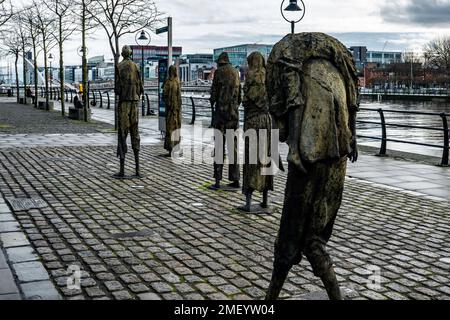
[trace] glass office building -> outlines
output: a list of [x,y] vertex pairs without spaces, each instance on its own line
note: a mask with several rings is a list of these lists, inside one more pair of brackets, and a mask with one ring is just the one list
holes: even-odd
[[227,52],[229,56],[231,64],[236,67],[243,67],[247,66],[247,57],[253,52],[259,51],[267,60],[273,48],[273,45],[257,44],[244,44],[240,45],[229,47],[214,49],[214,61],[216,61],[221,53]]

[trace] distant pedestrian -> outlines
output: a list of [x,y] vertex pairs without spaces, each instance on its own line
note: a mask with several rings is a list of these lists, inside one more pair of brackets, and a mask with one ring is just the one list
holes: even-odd
[[76,96],[75,95],[73,102],[74,100],[74,107],[77,109],[83,109],[84,107],[83,99],[81,90],[80,90]]

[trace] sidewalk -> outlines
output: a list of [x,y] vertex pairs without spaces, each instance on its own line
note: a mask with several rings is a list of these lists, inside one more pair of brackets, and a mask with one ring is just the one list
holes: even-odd
[[[114,157],[115,143],[110,134],[98,135],[98,146],[91,141],[75,146],[62,135],[60,139],[68,144],[37,146],[25,136],[0,136],[0,198],[39,198],[45,203],[45,207],[12,213],[48,274],[63,299],[263,299],[272,270],[273,248],[281,212],[286,173],[275,178],[275,190],[271,194],[273,215],[245,215],[235,209],[245,201],[241,193],[218,193],[207,190],[205,186],[212,181],[212,165],[174,165],[170,158],[161,157],[165,152],[154,126],[156,119],[142,119],[143,136],[153,137],[154,141],[143,146],[141,153],[143,180],[114,180],[110,177],[118,169],[118,161]],[[418,190],[415,185],[403,186],[404,190],[387,186],[398,182],[380,179],[401,180],[409,176],[419,177],[436,173],[446,175],[449,169],[430,166],[418,167],[412,163],[363,155],[357,165],[350,165],[343,202],[329,247],[340,283],[348,299],[450,299],[450,247],[447,240],[450,229],[449,201],[444,196],[432,197],[424,194],[427,189],[436,189],[435,185],[423,185],[433,179],[427,177]],[[314,277],[306,260],[294,267],[282,293],[284,299],[295,299],[302,295],[323,290],[320,281]],[[67,282],[70,272],[77,265],[81,270],[81,286],[77,289],[68,289]],[[94,119],[102,118],[111,121],[112,111],[94,109]],[[434,177],[436,185],[440,186],[449,179]],[[126,170],[132,173],[134,162],[127,159]],[[40,136],[40,141],[52,143],[52,137]],[[6,138],[10,139],[7,147],[3,147]]]

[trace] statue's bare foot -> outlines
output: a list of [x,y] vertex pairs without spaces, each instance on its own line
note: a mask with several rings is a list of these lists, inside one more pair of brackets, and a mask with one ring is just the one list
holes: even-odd
[[125,177],[124,172],[120,172],[118,173],[113,175],[114,178],[124,178]]

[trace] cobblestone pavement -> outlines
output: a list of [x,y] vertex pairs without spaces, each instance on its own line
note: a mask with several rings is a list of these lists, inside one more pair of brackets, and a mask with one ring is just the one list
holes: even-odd
[[[0,192],[2,197],[36,197],[44,199],[49,207],[13,213],[63,297],[74,299],[262,299],[271,274],[274,242],[278,226],[286,175],[277,176],[273,199],[274,215],[245,215],[234,209],[245,201],[240,193],[215,193],[204,188],[212,179],[212,168],[207,165],[175,165],[170,158],[161,157],[164,151],[159,144],[142,147],[142,169],[145,176],[143,180],[114,180],[110,177],[117,169],[117,161],[112,157],[113,147],[28,148],[0,150]],[[450,228],[449,201],[432,199],[357,179],[347,179],[343,203],[329,247],[340,282],[350,299],[450,299],[450,251],[449,240]],[[314,277],[308,262],[304,261],[293,269],[282,293],[282,298],[294,298],[302,294],[323,290],[320,281]],[[67,288],[67,269],[76,264],[83,270],[80,290]],[[128,160],[126,170],[132,172],[133,162]]]
[[23,105],[11,102],[11,99],[2,98],[0,105],[0,134],[31,134],[35,133],[44,134],[54,134],[75,133],[80,134],[110,131],[114,128],[109,124],[101,122],[94,122],[87,124],[81,121],[75,121],[64,118],[57,112],[47,112],[36,109],[30,105]]

